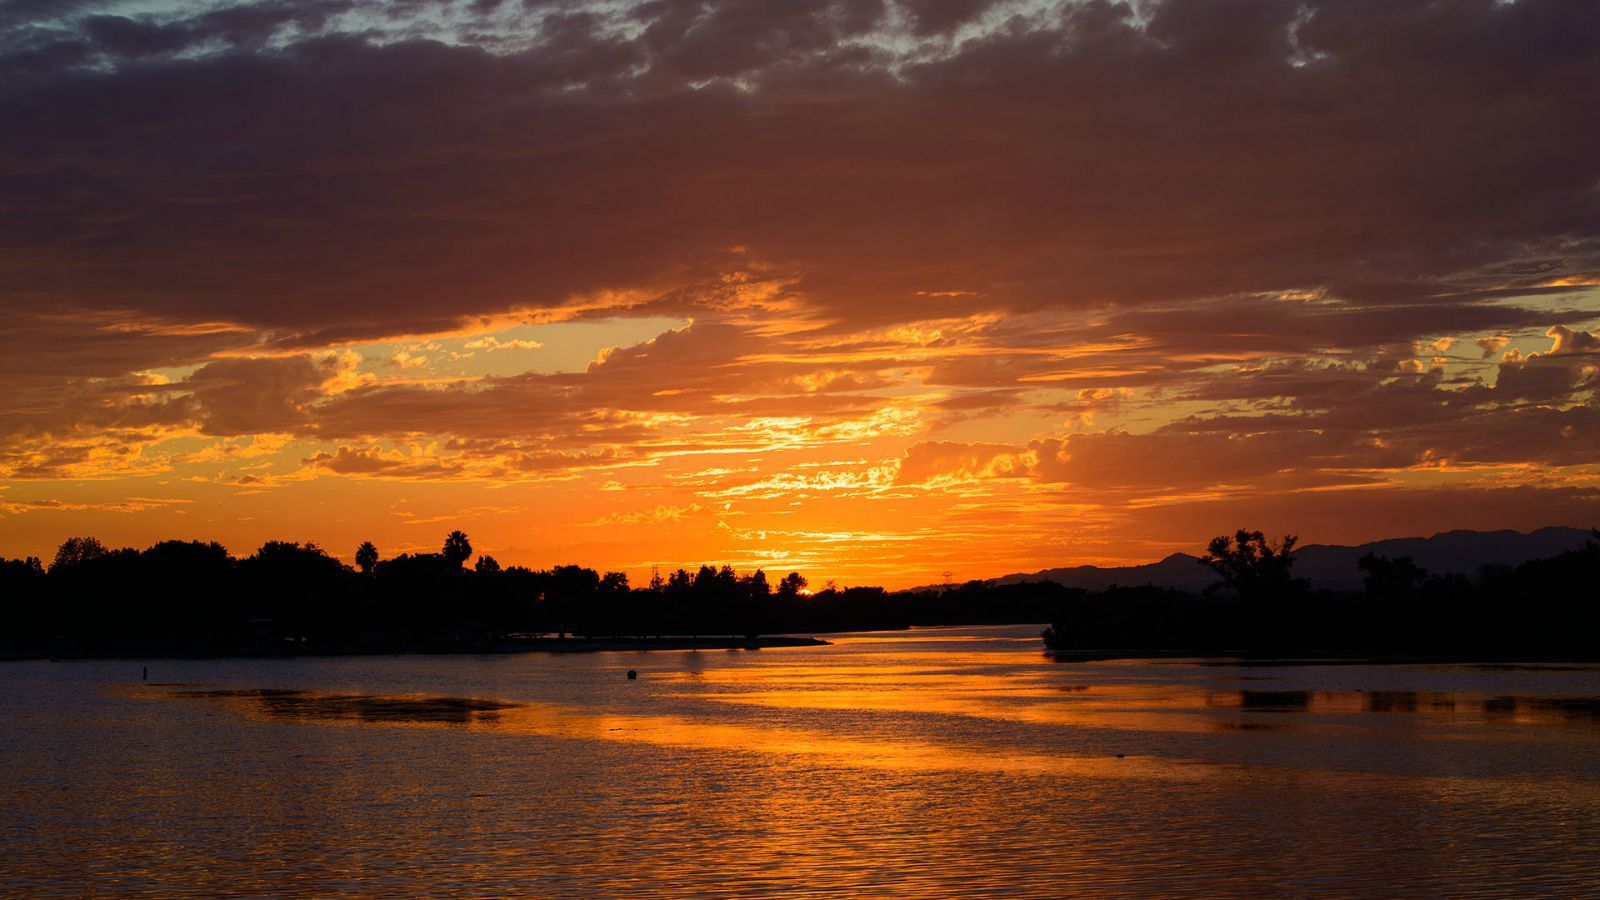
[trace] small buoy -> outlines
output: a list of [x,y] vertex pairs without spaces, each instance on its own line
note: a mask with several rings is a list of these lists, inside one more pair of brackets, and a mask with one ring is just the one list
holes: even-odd
[[148,679],[148,667],[143,667],[142,672],[142,680],[147,681]]
[[637,671],[630,669],[627,673],[628,680],[636,680],[638,675]]

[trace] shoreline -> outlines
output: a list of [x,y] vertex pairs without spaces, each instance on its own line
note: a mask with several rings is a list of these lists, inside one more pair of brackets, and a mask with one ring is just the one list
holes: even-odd
[[1056,650],[1046,647],[1043,652],[1059,662],[1092,662],[1126,660],[1155,661],[1189,660],[1200,666],[1282,667],[1388,665],[1471,665],[1496,666],[1581,664],[1590,665],[1600,663],[1600,656],[1578,652],[1526,653],[1500,653],[1378,654],[1344,653],[1321,655],[1302,653],[1279,656],[1245,653],[1237,651],[1155,650]]
[[264,659],[351,656],[440,656],[507,655],[523,653],[566,653],[722,650],[732,651],[824,646],[831,642],[812,637],[774,635],[755,637],[567,638],[539,638],[493,642],[469,646],[369,646],[211,648],[187,650],[131,647],[76,651],[56,649],[0,651],[0,662],[129,659]]

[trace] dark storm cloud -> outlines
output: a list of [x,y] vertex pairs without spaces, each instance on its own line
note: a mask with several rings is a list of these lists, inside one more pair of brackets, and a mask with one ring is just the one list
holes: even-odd
[[[173,19],[83,16],[59,42],[83,42],[122,61],[7,80],[1,91],[1,273],[12,289],[53,298],[87,297],[166,314],[219,316],[281,331],[382,329],[382,323],[558,303],[605,286],[666,287],[734,244],[796,268],[810,302],[844,319],[893,321],[922,316],[930,302],[915,292],[957,282],[982,297],[964,305],[1014,309],[1129,304],[1313,286],[1372,306],[1595,269],[1600,127],[1583,111],[1600,107],[1600,15],[1592,4],[1541,0],[1432,4],[1169,2],[1154,7],[1144,28],[1121,6],[1098,3],[989,33],[934,58],[893,60],[866,40],[888,20],[877,4],[815,0],[791,4],[658,2],[627,12],[642,28],[631,38],[577,8],[550,19],[518,53],[423,41],[384,43],[324,31],[317,4],[255,4]],[[174,53],[191,35],[234,47],[196,56]],[[300,36],[282,47],[261,42],[284,32]],[[1533,259],[1535,276],[1505,275]]]

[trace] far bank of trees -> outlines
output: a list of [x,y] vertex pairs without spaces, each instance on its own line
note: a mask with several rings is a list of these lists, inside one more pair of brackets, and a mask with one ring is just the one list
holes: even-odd
[[740,574],[728,566],[681,569],[633,587],[625,574],[570,565],[538,570],[502,565],[491,556],[481,555],[469,566],[473,551],[467,534],[453,530],[435,553],[405,553],[386,559],[370,541],[355,549],[355,567],[347,566],[315,544],[270,540],[247,557],[237,558],[216,542],[164,541],[142,550],[107,547],[91,536],[64,541],[49,566],[35,558],[0,562],[0,648],[70,653],[223,651],[254,649],[456,649],[492,646],[537,634],[562,637],[737,636],[894,625],[898,621],[882,588],[829,588],[809,595],[806,578],[793,571],[772,582],[763,570]]
[[314,544],[271,540],[241,559],[216,542],[164,541],[143,549],[107,547],[92,537],[71,538],[48,564],[36,558],[0,560],[0,652],[51,655],[497,649],[537,635],[568,637],[740,636],[893,628],[915,625],[1050,623],[1045,642],[1061,654],[1292,655],[1600,658],[1600,533],[1582,549],[1515,567],[1487,567],[1474,576],[1429,574],[1409,558],[1365,557],[1360,562],[1366,585],[1359,593],[1318,591],[1293,574],[1296,539],[1269,541],[1261,532],[1243,531],[1213,539],[1202,562],[1218,575],[1215,586],[1198,594],[1142,585],[1090,592],[1049,582],[997,585],[976,581],[942,590],[890,593],[876,586],[810,591],[799,572],[773,580],[762,570],[740,573],[727,566],[680,569],[633,586],[625,574],[571,565],[535,570],[476,557],[467,534],[454,530],[434,553],[405,553],[386,559],[370,541],[360,544],[349,567]]
[[1080,653],[1119,652],[1215,655],[1349,657],[1600,658],[1600,531],[1580,549],[1514,566],[1486,566],[1475,575],[1427,573],[1410,558],[1367,555],[1358,561],[1365,585],[1359,593],[1320,591],[1293,575],[1295,536],[1272,543],[1258,530],[1213,538],[1200,562],[1217,572],[1219,582],[1200,595],[1147,587],[1075,595],[1060,606],[1044,636],[1048,645],[1059,651]]

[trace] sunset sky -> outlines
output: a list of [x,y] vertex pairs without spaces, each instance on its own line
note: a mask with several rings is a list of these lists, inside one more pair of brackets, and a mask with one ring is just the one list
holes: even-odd
[[895,587],[1073,564],[1147,562],[1243,525],[1333,544],[1444,530],[1600,524],[1600,5],[1586,0],[1007,2],[1003,0],[329,0],[200,3],[0,0],[0,555],[43,555],[75,533],[140,548],[165,537],[217,539],[242,556],[268,538],[315,541],[347,560],[364,538],[388,555],[436,547],[452,527],[509,566],[577,562],[634,575],[706,561]]

